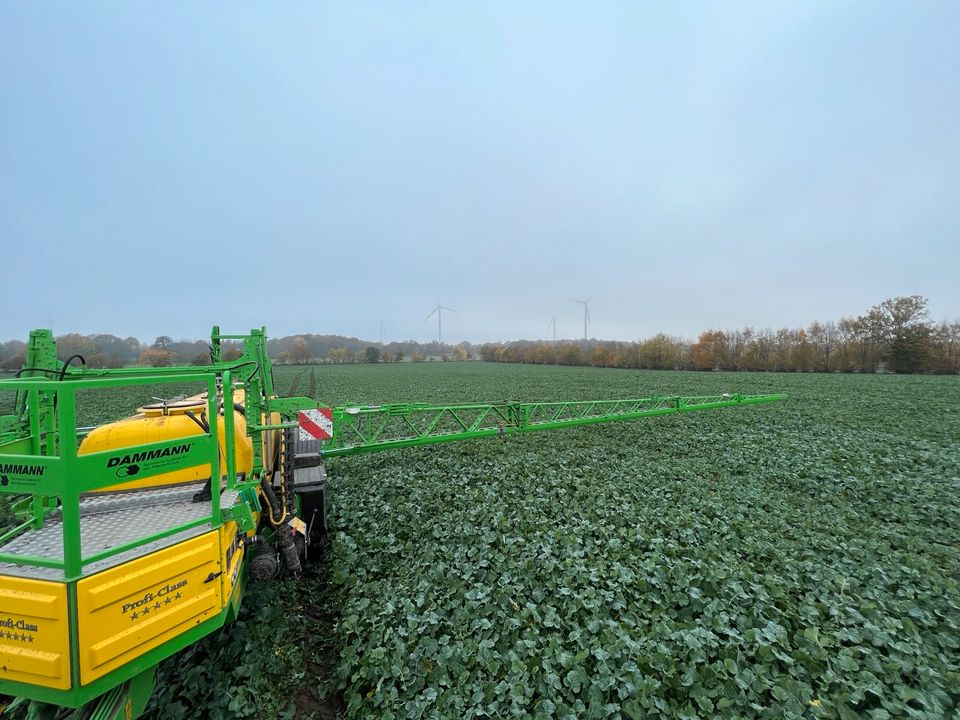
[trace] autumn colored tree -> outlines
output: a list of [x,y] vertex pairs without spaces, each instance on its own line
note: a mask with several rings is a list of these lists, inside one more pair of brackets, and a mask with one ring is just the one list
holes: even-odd
[[149,365],[153,367],[168,367],[174,365],[175,361],[175,357],[173,353],[168,350],[164,350],[154,347],[148,347],[141,352],[140,359],[140,364]]
[[727,350],[727,339],[724,332],[717,330],[711,330],[702,333],[697,342],[691,346],[691,359],[694,369],[703,370],[719,369]]
[[660,333],[640,343],[639,348],[639,364],[641,368],[656,369],[675,369],[681,367],[682,357],[682,345],[679,341],[672,339],[663,333]]

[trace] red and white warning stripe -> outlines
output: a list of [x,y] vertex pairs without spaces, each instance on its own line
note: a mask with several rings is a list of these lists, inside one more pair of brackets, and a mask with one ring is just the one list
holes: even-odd
[[333,429],[332,408],[326,407],[310,410],[299,411],[299,436],[302,441],[315,440],[327,440],[332,438]]

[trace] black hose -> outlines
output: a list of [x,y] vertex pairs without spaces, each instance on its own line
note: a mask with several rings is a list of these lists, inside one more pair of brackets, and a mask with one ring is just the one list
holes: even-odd
[[18,380],[24,372],[41,372],[59,376],[58,380],[62,381],[66,375],[68,367],[74,359],[79,359],[85,368],[86,362],[83,356],[78,354],[74,354],[67,359],[60,370],[38,367],[24,367],[18,370],[15,376]]
[[275,527],[278,525],[278,521],[274,518],[273,513],[279,504],[273,488],[267,480],[263,478],[260,483],[267,502],[268,517],[271,525]]
[[272,514],[272,509],[277,507],[278,501],[272,487],[266,478],[262,478],[260,484],[268,507],[267,510],[270,523],[275,529],[278,547],[288,569],[295,575],[299,575],[301,571],[301,564],[299,556],[299,551],[294,540],[294,531],[288,519],[280,523],[276,522]]
[[[28,367],[24,367],[17,371],[15,378],[19,379],[24,372],[40,372],[57,375],[58,381],[63,381],[66,375],[70,363],[75,359],[79,359],[85,368],[86,362],[83,356],[79,354],[74,354],[68,358],[59,371],[50,368]],[[56,411],[58,396],[54,396],[54,409]],[[19,401],[19,389],[15,396],[15,404]]]
[[235,411],[240,413],[241,415],[245,417],[245,407],[243,404],[239,403],[234,403],[233,407]]
[[37,367],[23,367],[16,373],[15,378],[20,378],[23,372],[42,372],[51,374],[58,375],[60,371],[54,369]]
[[205,433],[209,433],[210,429],[208,424],[205,419],[198,419],[192,411],[187,410],[183,413],[188,417],[202,429]]
[[86,367],[86,362],[83,356],[79,354],[74,354],[67,359],[64,363],[60,371],[58,380],[62,381],[66,374],[68,367],[74,359],[79,359],[83,366]]
[[254,365],[255,367],[253,372],[243,380],[247,383],[259,370],[260,366],[258,362],[251,360],[231,366],[228,368],[231,372],[236,371],[240,369],[249,365]]

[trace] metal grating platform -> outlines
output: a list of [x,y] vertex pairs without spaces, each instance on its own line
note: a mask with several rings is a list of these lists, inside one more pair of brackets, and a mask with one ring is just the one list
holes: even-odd
[[[171,488],[106,494],[85,498],[80,501],[82,556],[89,556],[207,516],[210,512],[210,501],[193,502],[193,496],[203,488],[203,482]],[[27,531],[0,548],[1,552],[63,561],[62,520],[57,512],[50,515],[42,528]],[[212,525],[205,523],[198,526],[96,562],[83,565],[83,574],[91,574],[175,544],[209,531]],[[41,579],[63,579],[63,570],[0,562],[0,574]],[[234,490],[221,493],[221,507],[233,506],[238,494]]]

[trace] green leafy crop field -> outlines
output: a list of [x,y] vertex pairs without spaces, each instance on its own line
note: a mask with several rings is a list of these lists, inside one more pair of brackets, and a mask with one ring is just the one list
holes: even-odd
[[321,397],[333,401],[605,398],[670,393],[787,391],[791,398],[785,403],[510,438],[331,461],[334,537],[331,562],[339,619],[336,632],[338,678],[350,718],[944,717],[955,711],[960,697],[960,391],[957,378],[644,372],[529,366],[453,365],[331,368],[322,370]]
[[328,557],[301,582],[284,581],[248,594],[241,621],[163,664],[150,714],[152,718],[305,717],[389,718],[955,718],[960,700],[960,381],[953,377],[658,372],[471,363],[276,368],[278,391],[313,394],[331,404],[407,401],[587,399],[724,392],[788,392],[788,402],[568,430],[330,460],[331,534]]

